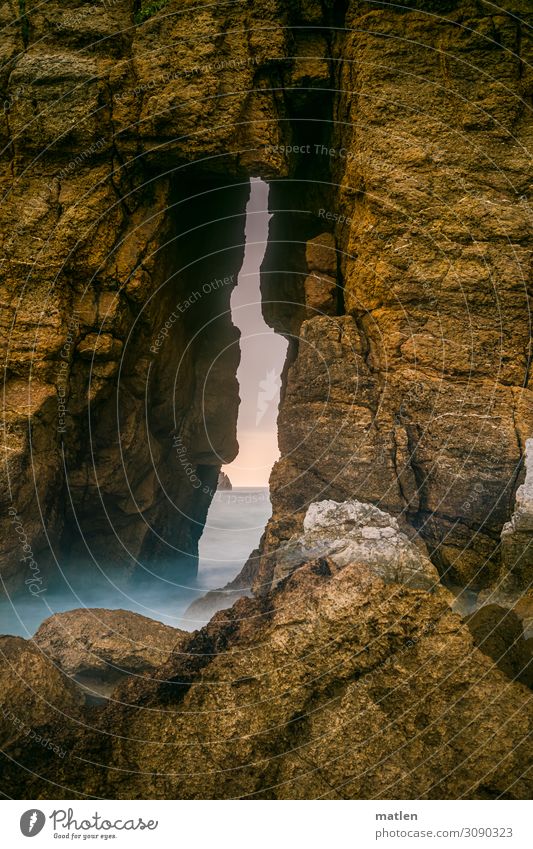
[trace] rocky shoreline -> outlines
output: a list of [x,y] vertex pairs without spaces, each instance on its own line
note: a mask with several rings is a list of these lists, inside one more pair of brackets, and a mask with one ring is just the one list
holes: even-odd
[[[452,611],[454,600],[424,552],[401,533],[395,520],[369,504],[322,502],[308,508],[304,537],[294,540],[281,558],[271,589],[218,612],[201,630],[188,634],[127,611],[82,610],[51,616],[30,641],[3,636],[0,643],[3,658],[0,702],[3,745],[9,779],[18,792],[52,798],[60,791],[81,799],[85,793],[112,798],[361,798],[497,798],[526,798],[530,788],[527,772],[533,716],[529,689],[533,683],[533,639],[526,640],[517,614],[492,603],[463,618]],[[60,764],[51,761],[43,739],[58,748]],[[24,768],[31,763],[37,771],[33,778]]]
[[262,317],[289,341],[277,416],[280,457],[269,478],[272,512],[260,544],[239,576],[188,609],[203,627],[185,633],[123,610],[79,609],[51,617],[31,639],[0,637],[0,736],[5,792],[14,798],[309,799],[525,799],[531,796],[533,580],[533,442],[531,152],[533,133],[533,11],[529,0],[505,0],[498,6],[472,0],[320,0],[196,4],[182,1],[97,3],[88,15],[74,15],[82,0],[18,3],[1,3],[0,218],[0,314],[3,373],[0,569],[5,598],[42,597],[68,566],[114,579],[188,585],[196,579],[199,541],[223,468],[237,457],[239,333],[231,318],[231,293],[243,262],[251,178],[269,181],[269,237],[261,272]]

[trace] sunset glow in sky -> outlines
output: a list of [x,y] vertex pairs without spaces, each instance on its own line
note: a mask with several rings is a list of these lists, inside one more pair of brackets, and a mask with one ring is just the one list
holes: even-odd
[[251,179],[251,195],[247,206],[246,243],[243,265],[239,274],[238,283],[232,293],[231,304],[233,322],[241,331],[241,362],[237,373],[240,389],[240,402],[237,433],[240,450],[236,460],[223,468],[234,486],[247,487],[267,486],[271,468],[279,456],[277,437],[277,416],[279,400],[280,378],[287,350],[287,341],[266,325],[262,317],[259,269],[265,253],[268,235],[268,185],[259,179]]

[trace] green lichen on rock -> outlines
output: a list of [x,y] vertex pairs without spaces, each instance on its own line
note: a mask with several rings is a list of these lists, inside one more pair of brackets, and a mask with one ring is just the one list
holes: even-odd
[[140,7],[135,13],[134,18],[136,24],[140,24],[147,20],[169,4],[169,0],[156,0],[147,4],[141,2]]

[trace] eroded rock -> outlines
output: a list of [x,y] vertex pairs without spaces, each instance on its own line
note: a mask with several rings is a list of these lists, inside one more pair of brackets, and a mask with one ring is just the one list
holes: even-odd
[[492,658],[496,665],[512,680],[517,680],[530,687],[533,685],[533,640],[525,640],[521,620],[513,610],[493,604],[483,606],[464,619],[472,633],[476,646],[485,654]]
[[330,500],[310,504],[303,523],[304,534],[293,538],[277,552],[274,573],[274,584],[282,580],[296,568],[311,559],[327,557],[339,566],[355,563],[368,568],[386,583],[399,583],[414,588],[433,590],[440,586],[439,574],[427,556],[401,531],[396,519],[373,505],[353,500],[340,503]]
[[8,747],[15,758],[24,753],[29,753],[40,747],[44,749],[53,763],[56,759],[54,755],[64,756],[64,737],[60,727],[71,718],[79,719],[84,700],[80,690],[60,668],[41,650],[31,642],[19,637],[0,636],[0,738],[2,747]]
[[179,645],[189,636],[184,632],[131,611],[83,608],[53,615],[42,623],[32,640],[41,652],[69,676],[74,677],[81,682],[99,682],[113,686],[129,674],[148,674],[163,665],[172,651],[179,650]]
[[[398,584],[386,584],[368,568],[355,563],[332,570],[315,561],[296,570],[269,598],[241,599],[228,611],[221,612],[161,668],[155,681],[132,680],[117,691],[116,701],[100,711],[94,731],[72,727],[64,731],[74,756],[54,778],[73,792],[83,789],[112,798],[316,798],[528,798],[532,788],[527,769],[531,756],[530,737],[533,721],[529,690],[513,682],[474,646],[469,629],[450,609],[446,597]],[[22,787],[31,792],[33,778],[21,776]],[[46,790],[46,764],[40,763],[44,776],[38,785]]]

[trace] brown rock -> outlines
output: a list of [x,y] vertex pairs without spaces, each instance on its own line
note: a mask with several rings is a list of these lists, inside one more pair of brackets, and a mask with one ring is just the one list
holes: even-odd
[[59,667],[31,642],[18,637],[0,636],[0,729],[1,745],[10,749],[15,754],[24,747],[31,749],[41,745],[50,755],[51,761],[55,763],[54,746],[62,750],[64,741],[60,726],[70,718],[77,719],[84,699],[79,689]]
[[335,278],[337,269],[337,260],[335,238],[331,233],[325,232],[314,238],[309,240],[306,244],[306,260],[308,268],[311,272],[316,271]]
[[307,317],[312,318],[317,315],[335,315],[337,311],[336,294],[337,289],[335,280],[321,275],[312,274],[307,277],[305,281],[305,301],[307,309]]
[[[271,294],[275,284],[293,302],[305,302],[307,260],[301,256],[299,293],[284,269],[294,269],[299,239],[316,248],[313,240],[328,220],[334,232],[346,316],[335,322],[294,309],[294,325],[280,309],[271,309],[270,321],[277,330],[296,334],[280,413],[281,460],[272,477],[273,511],[265,557],[294,532],[309,502],[328,497],[340,501],[355,497],[407,518],[425,539],[435,563],[448,580],[480,590],[501,576],[499,535],[509,518],[526,439],[533,434],[533,401],[529,354],[531,333],[527,292],[530,278],[528,255],[532,248],[528,208],[531,116],[521,118],[524,100],[513,48],[514,24],[508,14],[489,20],[479,7],[465,2],[449,3],[438,33],[424,3],[408,9],[349,2],[345,21],[352,31],[332,45],[337,69],[333,135],[316,156],[300,157],[299,174],[314,182],[289,207],[315,211],[318,221],[287,220],[288,197],[297,189],[272,186],[273,238],[265,259],[262,286]],[[530,26],[531,11],[522,2],[514,8],[520,33]],[[334,186],[319,192],[323,167]],[[464,65],[464,57],[481,72],[471,76]],[[291,234],[285,247],[278,233]],[[374,73],[377,66],[387,66],[385,75]],[[487,90],[483,81],[488,73],[493,81]],[[317,97],[315,115],[325,106]]]
[[[187,655],[173,657],[154,681],[124,685],[124,702],[101,711],[82,728],[61,715],[61,738],[79,757],[53,764],[43,746],[22,747],[8,738],[8,794],[129,797],[528,797],[528,694],[474,647],[469,632],[440,597],[366,576],[358,563],[330,574],[322,562],[298,569],[274,595],[269,592],[278,547],[299,532],[310,502],[357,499],[389,512],[426,542],[443,579],[478,590],[498,586],[508,573],[501,561],[501,530],[511,518],[527,438],[533,434],[529,263],[533,249],[529,212],[532,118],[527,103],[531,86],[531,4],[516,0],[500,15],[467,0],[397,5],[265,2],[206,7],[170,0],[165,10],[132,27],[131,4],[106,4],[74,21],[64,2],[2,4],[0,135],[5,156],[0,178],[0,327],[3,328],[5,460],[2,476],[1,573],[9,591],[28,578],[20,547],[43,576],[59,555],[92,556],[131,572],[146,563],[173,576],[195,570],[197,542],[222,465],[236,455],[238,337],[228,315],[233,279],[240,268],[249,175],[271,178],[271,240],[263,266],[264,314],[273,327],[291,338],[279,420],[281,459],[271,475],[273,514],[253,573],[260,599],[242,599],[187,643]],[[308,317],[306,282],[310,261],[319,277],[337,282],[336,316],[326,291],[307,291],[329,314]],[[35,667],[39,682],[51,667],[16,642],[17,662]],[[102,358],[93,364],[84,340],[104,335]],[[530,563],[521,559],[515,592],[525,590]],[[43,723],[40,703],[31,702],[27,722]],[[69,698],[51,675],[58,700]]]
[[116,360],[119,356],[123,347],[123,343],[119,340],[115,339],[109,334],[87,334],[81,342],[77,345],[77,350],[82,359],[91,360]]
[[[531,242],[528,212],[531,118],[523,102],[529,83],[531,11],[520,1],[512,13],[493,16],[465,0],[449,4],[440,22],[422,8],[380,8],[354,1],[343,5],[270,1],[245,9],[224,4],[199,10],[173,1],[133,28],[128,4],[113,4],[86,15],[53,1],[27,8],[20,26],[16,3],[1,12],[4,29],[1,128],[8,155],[2,175],[0,321],[6,336],[6,392],[14,401],[4,416],[8,452],[3,483],[6,506],[13,502],[43,570],[53,561],[47,542],[83,557],[87,538],[93,554],[130,571],[141,561],[184,574],[195,569],[197,544],[221,464],[235,457],[237,337],[227,315],[231,286],[211,286],[236,274],[242,260],[247,176],[271,177],[272,241],[264,265],[265,314],[277,329],[292,335],[290,363],[279,422],[283,456],[273,475],[273,518],[266,539],[274,544],[295,531],[310,500],[359,498],[406,517],[423,536],[440,571],[456,582],[486,587],[500,574],[499,536],[511,513],[518,465],[533,429],[527,291]],[[23,584],[19,548],[8,519],[3,522],[1,565],[9,589]],[[66,400],[65,426],[58,427],[58,391]],[[327,325],[325,316],[308,317],[317,309],[343,321]],[[16,387],[31,382],[32,391],[24,401]],[[327,370],[332,371],[333,393],[328,395]]]
[[[526,772],[532,749],[527,741],[533,719],[527,688],[511,682],[474,644],[467,628],[448,607],[445,598],[383,582],[354,563],[333,573],[318,562],[297,570],[269,600],[240,599],[230,611],[223,611],[160,670],[159,681],[130,683],[119,691],[116,703],[100,713],[100,730],[75,736],[76,772],[66,766],[60,778],[75,789],[87,787],[115,798],[234,798],[252,795],[261,798],[527,798],[532,789]],[[95,755],[106,745],[105,763],[112,761],[115,770],[84,765],[87,750]]]
[[44,621],[32,639],[33,643],[52,661],[69,676],[96,678],[113,682],[129,673],[140,674],[151,671],[164,664],[172,650],[177,651],[179,646],[189,635],[182,631],[131,611],[82,608],[53,615]]

